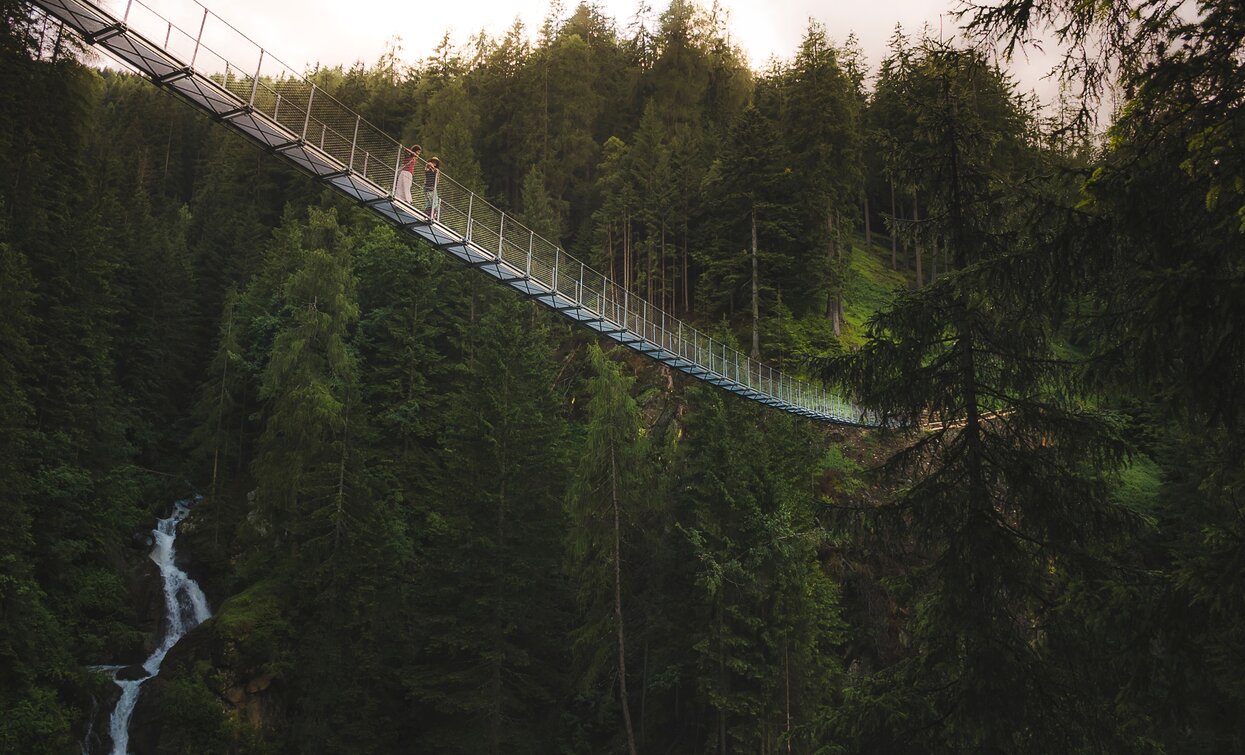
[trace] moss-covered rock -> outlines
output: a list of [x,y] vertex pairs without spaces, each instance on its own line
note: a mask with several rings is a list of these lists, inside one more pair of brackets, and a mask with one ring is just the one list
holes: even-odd
[[146,683],[131,725],[132,750],[137,754],[195,752],[257,752],[261,742],[272,742],[284,728],[283,680],[294,632],[282,609],[272,580],[257,583],[224,601],[216,615],[191,631],[168,653],[159,676]]

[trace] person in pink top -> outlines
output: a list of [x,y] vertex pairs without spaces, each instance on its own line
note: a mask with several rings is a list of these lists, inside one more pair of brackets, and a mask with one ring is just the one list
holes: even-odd
[[407,159],[397,175],[395,197],[408,204],[412,204],[411,189],[414,174],[422,148],[417,144],[406,150]]

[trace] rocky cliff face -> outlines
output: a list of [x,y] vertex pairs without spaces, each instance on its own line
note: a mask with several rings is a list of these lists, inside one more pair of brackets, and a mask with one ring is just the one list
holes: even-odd
[[282,730],[285,718],[281,674],[274,670],[294,638],[268,582],[261,582],[224,601],[215,616],[191,631],[168,653],[160,676],[147,682],[134,714],[131,730],[131,751],[136,755],[158,755],[190,742],[203,751],[238,751],[245,742],[270,740]]

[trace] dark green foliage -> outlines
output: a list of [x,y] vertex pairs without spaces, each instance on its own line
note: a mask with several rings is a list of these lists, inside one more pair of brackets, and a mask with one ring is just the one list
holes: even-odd
[[[1227,667],[1239,665],[1240,629],[1245,623],[1238,585],[1242,576],[1241,505],[1230,493],[1239,483],[1242,460],[1242,343],[1240,334],[1242,165],[1236,145],[1242,136],[1240,60],[1245,13],[1233,3],[1205,2],[1192,9],[1173,2],[1119,3],[1098,10],[1056,1],[1036,8],[1010,2],[973,17],[976,30],[997,34],[1012,45],[1034,28],[1052,27],[1068,45],[1061,74],[1080,90],[1099,95],[1115,77],[1129,95],[1084,192],[1084,216],[1051,243],[1051,253],[1080,261],[1092,304],[1081,309],[1078,336],[1092,358],[1092,376],[1111,391],[1127,398],[1147,427],[1138,436],[1162,467],[1162,485],[1153,514],[1157,528],[1135,559],[1156,578],[1127,580],[1102,615],[1127,655],[1100,667],[1129,690],[1129,713],[1163,708],[1134,727],[1158,747],[1229,751],[1242,747],[1241,729],[1228,712],[1242,705],[1241,688]],[[1183,671],[1190,657],[1201,658],[1196,681]],[[1145,638],[1127,629],[1145,626]]]
[[567,505],[570,522],[567,541],[571,572],[582,612],[573,635],[577,678],[589,699],[613,703],[605,710],[622,725],[613,727],[612,749],[636,751],[636,735],[627,683],[629,677],[626,638],[629,630],[626,617],[632,609],[631,595],[624,604],[624,582],[633,583],[630,553],[623,549],[645,503],[642,493],[646,486],[645,443],[640,434],[639,408],[630,393],[633,379],[623,375],[618,365],[593,344],[588,354],[595,375],[588,383],[588,425],[582,438],[576,476]]
[[268,402],[264,430],[260,439],[255,474],[260,484],[257,497],[261,512],[277,530],[293,537],[290,545],[296,549],[308,534],[292,526],[314,516],[327,501],[337,499],[331,517],[333,529],[341,528],[341,480],[336,471],[344,462],[350,430],[350,410],[357,393],[357,365],[347,339],[360,314],[354,298],[354,280],[349,265],[349,243],[334,214],[312,210],[306,225],[290,220],[278,231],[269,253],[276,265],[291,270],[276,290],[276,327],[270,354],[260,381],[260,399]]
[[556,713],[565,690],[566,649],[561,637],[570,603],[569,589],[559,570],[559,536],[567,525],[558,504],[566,483],[565,427],[552,386],[557,365],[544,314],[513,297],[488,289],[475,304],[482,310],[469,331],[470,345],[459,367],[441,446],[439,484],[418,507],[422,545],[411,609],[421,652],[405,662],[402,686],[421,705],[415,740],[426,750],[474,752],[543,752],[559,741],[564,723]]
[[[0,65],[4,94],[0,101],[0,129],[4,134],[0,160],[6,179],[0,190],[0,354],[0,520],[0,662],[6,682],[0,689],[0,748],[15,751],[70,748],[73,728],[81,726],[98,688],[80,664],[107,661],[113,653],[135,654],[143,636],[131,626],[124,574],[129,569],[123,544],[130,530],[139,525],[154,479],[133,465],[154,449],[155,415],[138,416],[137,406],[160,403],[154,391],[124,389],[123,364],[129,357],[120,347],[137,323],[125,298],[126,275],[142,254],[116,243],[109,207],[116,195],[104,176],[90,170],[85,156],[95,154],[97,164],[111,160],[111,145],[97,146],[92,135],[102,129],[101,104],[107,89],[99,76],[71,61],[72,41],[40,51],[49,58],[37,60],[41,19],[24,5],[5,3]],[[141,212],[129,217],[147,232],[158,231],[159,223]]]
[[700,251],[702,271],[699,308],[707,315],[728,317],[734,322],[746,321],[751,328],[751,287],[753,283],[751,252],[752,225],[756,225],[758,308],[764,319],[778,316],[779,304],[806,301],[809,279],[801,263],[806,252],[795,210],[798,193],[791,166],[792,157],[776,137],[777,124],[754,106],[747,107],[733,124],[726,140],[735,148],[715,161],[705,180],[710,200],[709,211],[714,221],[712,243]]
[[[880,409],[882,422],[918,427],[931,418],[948,424],[920,430],[891,461],[893,471],[910,481],[892,501],[861,514],[861,526],[882,535],[911,565],[900,583],[898,600],[914,605],[907,627],[912,654],[875,675],[855,693],[837,725],[875,750],[893,749],[905,744],[921,750],[1007,752],[1071,751],[1115,739],[1108,696],[1083,679],[1075,647],[1089,639],[1057,621],[1068,583],[1094,574],[1097,547],[1113,534],[1110,522],[1123,518],[1110,504],[1100,474],[1115,467],[1121,449],[1109,422],[1080,406],[1077,374],[1056,353],[1059,300],[1033,295],[1033,290],[1053,290],[1045,281],[1060,275],[1028,237],[1031,196],[1017,190],[999,192],[1027,163],[1007,154],[1020,148],[1019,120],[998,117],[1010,111],[1007,90],[980,83],[998,76],[974,54],[928,46],[913,65],[925,87],[916,89],[908,111],[916,124],[909,147],[923,150],[931,217],[922,233],[942,239],[951,253],[952,269],[932,284],[902,298],[871,321],[868,342],[859,354],[837,360],[843,377],[866,405]],[[870,710],[890,711],[888,716],[870,717]]]
[[810,751],[826,742],[823,715],[836,695],[839,667],[834,649],[844,629],[837,612],[837,588],[824,572],[819,559],[820,550],[829,545],[828,534],[814,522],[812,479],[817,446],[808,428],[782,417],[762,418],[756,410],[706,387],[689,390],[694,408],[672,470],[680,482],[672,493],[680,544],[690,601],[679,618],[692,628],[687,638],[693,661],[685,673],[692,673],[699,699],[714,715],[700,736],[717,751],[772,750],[788,743],[800,751]]
[[825,310],[837,336],[840,332],[843,318],[843,295],[846,285],[850,254],[845,229],[854,226],[862,184],[859,116],[863,97],[858,85],[839,64],[839,52],[832,47],[823,26],[811,21],[792,66],[780,79],[783,124],[792,158],[799,200],[795,205],[802,210],[807,247],[802,269],[805,279],[820,284],[814,289],[827,295]]
[[446,402],[445,389],[455,381],[455,366],[450,358],[449,330],[464,315],[456,310],[462,302],[459,287],[444,280],[451,267],[427,247],[408,245],[387,227],[375,227],[359,243],[357,265],[361,313],[358,351],[367,368],[361,376],[364,400],[371,409],[375,440],[384,451],[383,459],[406,490],[426,490],[435,483],[428,477],[435,460],[428,447],[433,443]]
[[159,688],[161,717],[161,727],[159,739],[160,751],[182,755],[197,755],[201,753],[223,753],[229,750],[230,738],[223,708],[220,701],[204,686],[194,679],[180,679],[162,684]]
[[561,219],[545,187],[545,173],[537,166],[533,166],[523,180],[520,205],[522,209],[520,220],[525,226],[553,244],[560,245],[560,240],[563,236]]
[[[1055,18],[1092,90],[1116,58],[1127,102],[1102,150],[1042,126],[983,55],[896,34],[873,89],[853,38],[838,46],[813,22],[791,60],[751,73],[727,36],[723,13],[679,0],[622,26],[591,5],[553,10],[533,43],[520,26],[459,49],[448,38],[413,68],[391,47],[372,65],[313,69],[315,83],[385,130],[444,158],[447,173],[638,295],[733,342],[755,330],[762,355],[787,363],[860,345],[831,371],[886,421],[925,432],[830,433],[661,369],[625,350],[605,354],[559,320],[384,224],[135,77],[80,66],[75,42],[22,3],[0,6],[0,658],[0,751],[71,751],[109,683],[82,665],[143,657],[147,558],[131,540],[188,481],[205,494],[178,542],[219,613],[178,644],[152,694],[149,739],[168,752],[1233,752],[1243,749],[1242,435],[1241,100],[1239,7],[1210,1],[1185,18],[1178,3],[1000,3],[977,16],[979,27],[1014,32]],[[860,470],[900,448],[892,463],[869,478]],[[1105,45],[1080,47],[1091,31],[1106,31]]]

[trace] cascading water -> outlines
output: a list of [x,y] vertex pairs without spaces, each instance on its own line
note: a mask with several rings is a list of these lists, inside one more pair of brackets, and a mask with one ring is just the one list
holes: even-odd
[[162,662],[166,654],[182,636],[211,616],[206,597],[196,582],[188,577],[175,563],[175,543],[177,526],[188,514],[194,499],[175,502],[173,513],[167,518],[159,520],[153,532],[154,544],[150,557],[157,565],[162,577],[166,616],[166,628],[163,640],[143,664],[148,676],[134,680],[115,680],[123,691],[111,717],[110,732],[113,743],[113,755],[128,755],[128,733],[129,723],[143,682],[158,674]]

